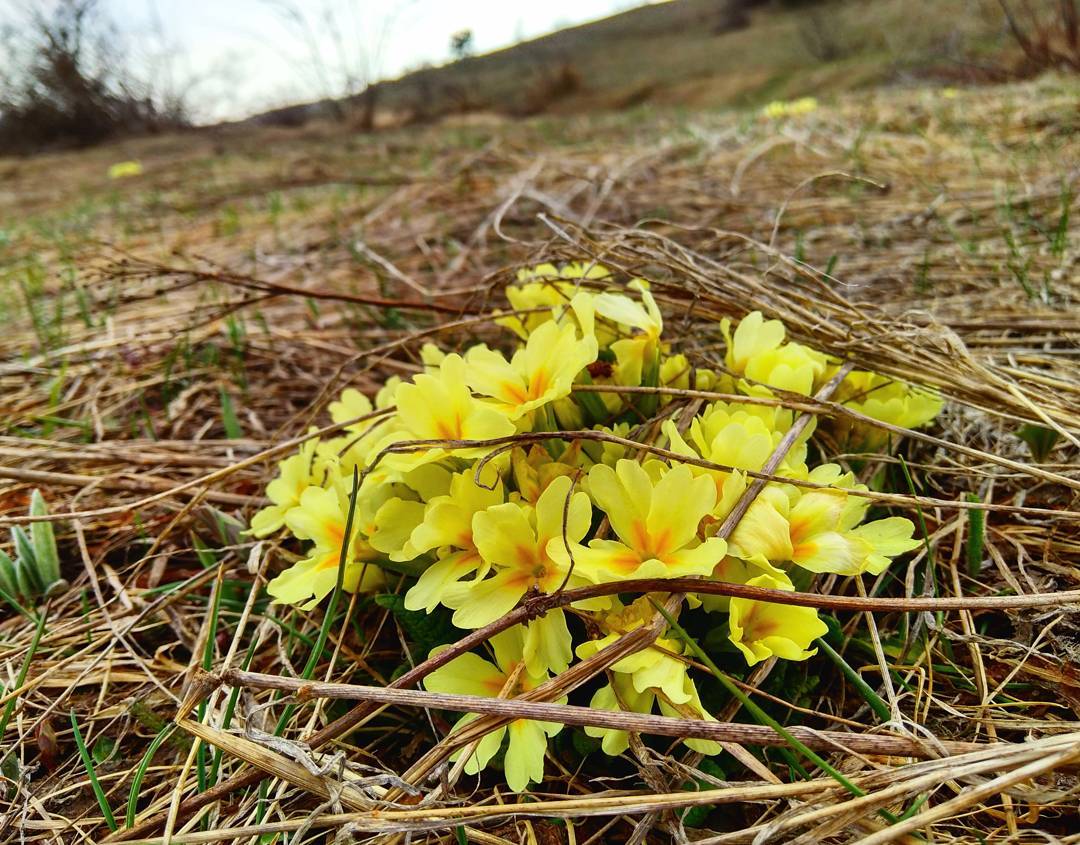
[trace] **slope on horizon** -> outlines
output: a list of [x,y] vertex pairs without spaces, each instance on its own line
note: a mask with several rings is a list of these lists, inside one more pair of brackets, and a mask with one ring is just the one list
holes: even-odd
[[[486,112],[515,117],[541,113],[575,113],[625,108],[645,103],[688,107],[747,106],[778,98],[827,93],[878,84],[929,78],[950,82],[1001,81],[1014,63],[1017,51],[1007,33],[999,6],[962,0],[671,0],[637,7],[599,20],[568,28],[496,51],[417,71],[378,84],[343,104],[351,111],[376,110],[379,123],[420,122],[449,115]],[[328,101],[279,108],[250,118],[257,123],[294,124],[329,113]]]

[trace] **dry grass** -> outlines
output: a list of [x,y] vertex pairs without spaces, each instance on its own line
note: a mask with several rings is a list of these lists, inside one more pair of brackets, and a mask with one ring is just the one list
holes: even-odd
[[[41,607],[46,622],[23,685],[14,682],[36,631],[33,620],[6,611],[0,626],[0,664],[13,713],[4,737],[2,842],[211,842],[328,841],[341,830],[361,841],[592,842],[914,842],[920,831],[938,841],[1076,841],[1080,620],[1070,590],[1080,587],[1078,318],[1076,82],[1050,80],[947,98],[933,91],[890,91],[850,99],[786,125],[743,114],[644,115],[390,133],[361,141],[327,130],[175,138],[0,165],[0,262],[4,335],[0,339],[0,525],[23,522],[32,488],[42,488],[54,514],[68,589]],[[615,761],[559,743],[530,804],[505,793],[496,773],[456,781],[445,715],[415,695],[363,700],[353,711],[326,686],[303,690],[279,737],[271,736],[283,704],[238,669],[295,678],[321,625],[322,614],[268,606],[259,589],[297,550],[241,537],[222,514],[244,522],[257,507],[275,457],[290,450],[345,384],[371,392],[386,376],[416,371],[420,343],[435,336],[446,346],[497,335],[486,316],[518,266],[559,257],[586,258],[651,279],[667,313],[669,336],[701,365],[719,364],[718,319],[758,308],[784,320],[795,337],[865,367],[937,386],[951,400],[937,427],[919,435],[893,432],[920,494],[887,496],[880,504],[926,519],[928,546],[875,583],[824,577],[809,598],[839,618],[850,663],[885,700],[892,718],[885,725],[823,654],[793,669],[766,664],[741,680],[755,699],[805,734],[865,794],[857,798],[817,771],[802,780],[774,754],[750,755],[755,732],[733,723],[722,778],[700,770],[700,759],[654,738]],[[388,608],[356,598],[335,627],[313,679],[362,688],[414,685],[425,670],[408,629]],[[69,711],[99,758],[95,772],[121,827],[133,778],[152,740],[179,712],[182,726],[155,753],[132,805],[140,823],[110,836],[73,741]],[[512,705],[555,699],[657,635],[658,626],[637,631]],[[1057,446],[1037,463],[1016,433],[1024,422],[1057,432]],[[108,163],[137,155],[148,175],[119,185],[104,179]],[[965,558],[974,510],[986,514],[984,554],[970,573]],[[883,467],[902,491],[897,457],[848,456],[867,475]],[[790,400],[806,414],[844,414],[824,396]],[[683,828],[680,808],[713,806],[705,828]],[[493,711],[474,724],[490,727],[506,714]],[[715,715],[737,722],[738,701]],[[887,825],[877,809],[908,818]]]

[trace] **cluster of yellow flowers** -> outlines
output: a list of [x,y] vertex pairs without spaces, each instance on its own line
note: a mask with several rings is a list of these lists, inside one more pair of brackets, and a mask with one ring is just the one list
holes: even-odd
[[816,110],[819,102],[813,97],[803,97],[790,101],[773,101],[767,104],[761,111],[766,118],[777,119],[808,114]]
[[[527,594],[630,579],[692,576],[793,591],[793,573],[880,573],[893,557],[916,547],[910,520],[893,517],[866,522],[865,488],[837,464],[808,465],[808,428],[787,454],[779,474],[810,486],[768,482],[728,540],[716,535],[720,526],[793,423],[793,413],[779,406],[717,401],[705,407],[681,430],[673,418],[663,419],[659,444],[678,454],[731,468],[719,469],[653,459],[631,460],[623,443],[575,438],[570,432],[592,429],[625,439],[673,398],[670,393],[574,390],[575,386],[674,387],[768,397],[775,388],[809,395],[835,372],[836,363],[804,345],[786,341],[784,325],[753,312],[733,328],[726,320],[719,329],[726,342],[725,373],[696,368],[662,339],[663,317],[646,281],[634,280],[621,292],[596,292],[613,286],[613,276],[597,264],[534,267],[506,291],[513,310],[495,316],[518,340],[511,357],[482,343],[449,355],[430,345],[423,350],[424,371],[407,380],[392,378],[372,400],[350,388],[328,410],[344,429],[332,440],[313,437],[283,463],[266,492],[273,504],[254,515],[250,532],[263,538],[284,528],[309,548],[307,556],[269,582],[269,591],[276,601],[311,608],[333,590],[344,560],[343,589],[369,591],[387,585],[386,569],[416,573],[403,601],[410,611],[450,610],[455,627],[475,630],[507,613]],[[614,594],[577,603],[505,631],[490,641],[491,661],[475,653],[458,657],[427,677],[428,690],[505,697],[536,686],[654,617],[648,596],[624,605]],[[651,647],[616,662],[590,704],[597,708],[712,719],[699,697],[680,638],[665,634]],[[793,661],[807,658],[827,628],[813,609],[703,595],[689,600],[727,630],[733,656],[741,653],[749,666],[775,655]],[[542,778],[547,741],[561,726],[521,720],[487,736],[473,749],[465,771],[481,770],[509,738],[503,763],[508,786],[517,791]],[[844,383],[845,396],[864,413],[904,425],[926,423],[940,405],[934,397],[869,373],[854,373]],[[628,747],[624,732],[589,728],[610,755]],[[361,471],[352,538],[346,538],[353,468]],[[688,739],[688,747],[718,754],[716,743]],[[513,435],[549,432],[552,436],[515,441]]]

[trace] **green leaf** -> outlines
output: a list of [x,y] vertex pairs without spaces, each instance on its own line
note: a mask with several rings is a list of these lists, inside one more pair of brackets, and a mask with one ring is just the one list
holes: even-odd
[[381,607],[389,609],[404,631],[407,637],[417,645],[422,654],[426,656],[436,646],[457,641],[460,632],[450,623],[451,614],[441,607],[430,614],[424,611],[413,611],[405,608],[403,596],[395,594],[381,594],[374,597],[375,603]]
[[217,564],[217,556],[213,550],[195,533],[191,532],[191,538],[194,550],[201,564],[205,569],[209,569],[213,567]]
[[140,794],[142,782],[153,758],[160,746],[169,737],[175,725],[166,724],[159,732],[145,753],[137,769],[130,788],[125,822],[125,826],[129,828],[134,827],[138,800]]
[[20,526],[14,526],[11,530],[11,534],[16,553],[16,559],[26,564],[37,573],[37,564],[36,557],[32,542],[24,529]]
[[17,596],[20,592],[15,569],[15,563],[7,553],[0,549],[0,588],[13,597]]
[[41,586],[35,581],[35,574],[32,566],[28,565],[24,559],[21,557],[15,561],[15,571],[18,588],[18,594],[22,596],[25,601],[31,603],[42,594]]
[[[52,523],[48,521],[38,521],[31,524],[30,534],[37,566],[37,571],[42,582],[42,587],[46,591],[55,583],[61,580],[60,567],[54,531]],[[48,515],[47,505],[39,490],[35,489],[32,494],[29,512],[31,516],[40,517]]]
[[91,756],[95,763],[99,765],[109,760],[115,752],[116,748],[116,741],[108,737],[102,736],[96,740],[91,750]]
[[1017,435],[1026,442],[1033,457],[1039,463],[1045,462],[1050,453],[1060,438],[1059,433],[1055,430],[1032,424],[1026,423],[1017,431]]

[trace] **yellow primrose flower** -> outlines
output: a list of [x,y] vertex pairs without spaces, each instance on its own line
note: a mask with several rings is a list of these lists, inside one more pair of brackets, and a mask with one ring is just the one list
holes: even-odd
[[[580,464],[585,458],[582,447],[583,441],[576,440],[563,451],[558,460],[554,460],[545,448],[539,444],[533,444],[527,452],[518,446],[511,451],[511,471],[518,493],[523,501],[535,505],[543,492],[555,478],[562,476],[574,477],[580,474]],[[579,482],[579,489],[584,489],[584,485]]]
[[763,108],[762,112],[765,117],[772,119],[809,114],[817,109],[818,103],[815,97],[804,97],[791,101],[772,101]]
[[[397,413],[394,421],[396,430],[379,444],[380,449],[400,441],[436,439],[451,440],[491,439],[513,434],[515,430],[514,424],[495,408],[473,397],[466,383],[466,363],[460,355],[450,354],[445,357],[437,372],[418,374],[411,383],[401,383],[396,394]],[[483,447],[453,450],[435,447],[421,451],[390,454],[383,461],[396,469],[410,469],[423,463],[437,461],[451,455],[463,458],[479,457],[489,450]]]
[[742,414],[726,417],[720,413],[694,419],[689,430],[690,444],[685,441],[673,420],[666,420],[661,428],[669,441],[670,450],[687,457],[698,458],[737,468],[733,472],[690,466],[689,470],[695,477],[710,478],[715,487],[716,501],[712,514],[721,519],[728,514],[747,486],[747,476],[742,470],[760,471],[774,450],[775,436],[758,417]]
[[[543,592],[555,592],[566,578],[570,566],[564,543],[578,542],[588,530],[591,520],[591,507],[588,496],[580,491],[570,495],[572,481],[564,476],[553,480],[539,497],[535,507],[514,502],[496,505],[476,514],[472,523],[473,538],[480,555],[494,571],[493,577],[448,592],[444,602],[455,608],[454,624],[464,628],[476,628],[495,620],[513,608],[529,589],[534,587]],[[564,509],[566,513],[564,542]]]
[[770,483],[761,492],[747,510],[730,536],[729,550],[732,555],[757,566],[761,569],[778,576],[784,574],[772,564],[789,561],[793,552],[789,525],[786,516],[790,504],[787,492]]
[[[692,367],[686,355],[680,353],[675,355],[668,354],[663,356],[660,367],[659,378],[659,383],[661,387],[685,390],[691,389],[706,391],[715,389],[717,378],[716,373],[709,369]],[[676,397],[669,395],[660,395],[660,405],[666,405]]]
[[[931,422],[943,409],[943,401],[936,391],[908,385],[875,373],[864,371],[854,371],[847,376],[837,392],[837,400],[853,410],[875,419],[908,429],[919,428]],[[890,434],[878,428],[842,417],[831,420],[831,427],[840,441],[849,447],[870,450],[879,450],[887,444]]]
[[748,385],[741,381],[739,385],[740,390],[750,395],[771,395],[770,387],[811,396],[816,384],[826,369],[826,360],[825,356],[805,346],[795,343],[787,343],[779,348],[751,360],[745,371],[746,379],[757,384]]
[[571,262],[559,268],[549,262],[532,268],[519,270],[517,277],[519,284],[506,287],[506,296],[513,308],[521,313],[498,318],[495,322],[514,331],[524,341],[540,326],[566,313],[566,308],[580,287],[580,279],[596,280],[610,277],[610,272],[607,268],[593,262]]
[[641,293],[641,303],[623,294],[603,293],[594,297],[592,303],[596,313],[610,321],[634,331],[632,336],[622,338],[610,344],[610,348],[615,354],[621,370],[619,384],[640,385],[646,368],[658,365],[656,361],[659,352],[659,340],[663,330],[663,317],[644,280],[634,280],[627,286]]
[[[286,512],[285,523],[297,538],[313,541],[314,546],[309,555],[269,582],[267,592],[279,603],[299,605],[305,609],[312,608],[334,589],[341,559],[350,497],[341,478],[331,478],[330,489],[310,487],[303,491],[298,506]],[[384,586],[385,580],[382,570],[371,561],[378,560],[379,553],[370,546],[355,527],[346,555],[343,588],[349,592],[374,590]]]
[[685,465],[669,468],[657,461],[650,461],[646,467],[632,460],[622,459],[612,468],[605,465],[595,465],[589,472],[589,489],[597,505],[606,513],[611,527],[620,540],[593,539],[588,546],[575,546],[576,565],[593,578],[662,578],[709,574],[726,552],[726,542],[719,538],[710,538],[701,543],[697,535],[699,523],[715,507],[715,486],[709,478],[695,477]]
[[[374,411],[371,401],[363,394],[354,388],[347,388],[342,393],[338,400],[330,404],[328,408],[333,423],[342,423],[352,419],[366,416]],[[361,423],[346,428],[347,431],[353,431],[358,428],[362,432],[366,427]]]
[[[610,667],[612,682],[595,693],[589,705],[600,709],[646,713],[652,712],[654,704],[658,704],[663,715],[681,718],[697,718],[716,721],[702,706],[693,680],[689,677],[687,662],[681,658],[685,646],[679,639],[660,637],[649,647],[621,659]],[[642,625],[653,618],[656,609],[644,595],[626,607],[617,606],[597,620],[607,635],[599,639],[583,642],[575,651],[584,660],[616,641],[621,635]],[[603,751],[612,755],[622,753],[628,746],[627,732],[600,728],[586,728],[587,735],[602,738]],[[691,749],[707,754],[717,754],[722,750],[716,742],[692,739],[684,741]]]
[[[317,453],[322,460],[338,464],[343,474],[348,475],[354,467],[363,470],[373,457],[379,446],[395,428],[396,418],[388,415],[370,419],[364,419],[346,426],[343,435],[321,442]],[[366,396],[354,388],[347,388],[336,401],[329,405],[328,410],[334,423],[343,423],[365,417],[374,412],[375,408]],[[371,482],[381,482],[387,476],[380,474]]]
[[512,420],[517,420],[533,411],[570,394],[573,381],[585,366],[595,360],[597,353],[596,339],[591,336],[578,338],[576,326],[570,324],[560,325],[548,321],[533,331],[524,347],[519,349],[508,362],[502,354],[483,345],[474,346],[466,353],[467,383],[476,393],[493,398],[493,406]]
[[[743,318],[732,334],[730,319],[721,320],[721,331],[726,341],[727,348],[725,363],[732,373],[757,383],[808,395],[812,393],[815,381],[824,374],[827,362],[825,356],[800,344],[784,342],[786,329],[780,320],[765,320],[760,312],[754,311]],[[769,395],[769,390],[740,381],[740,389],[753,395]]]
[[[817,617],[817,609],[757,601],[733,596],[729,604],[729,639],[742,653],[750,666],[775,655],[784,659],[798,661],[814,655],[817,649],[809,650],[809,644],[829,631],[827,625]],[[748,585],[790,591],[794,588],[788,580],[764,574],[748,580]]]
[[449,589],[474,572],[477,580],[484,579],[491,565],[482,558],[476,546],[473,533],[473,520],[475,515],[504,502],[505,496],[501,480],[492,491],[476,484],[472,469],[453,475],[448,494],[431,499],[425,507],[422,522],[413,529],[409,541],[409,549],[414,556],[438,549],[438,559],[421,574],[417,582],[406,594],[405,607],[410,610],[424,610],[431,612],[442,600]]
[[751,360],[779,348],[785,339],[786,329],[780,320],[765,320],[760,311],[754,311],[746,315],[738,324],[732,335],[730,319],[724,318],[720,325],[726,344],[725,363],[732,372],[742,376]]
[[[585,585],[586,581],[576,570],[571,574],[567,544],[576,544],[588,531],[591,519],[589,496],[581,492],[571,493],[571,480],[563,475],[553,480],[539,497],[535,507],[511,502],[490,507],[473,517],[473,540],[480,555],[495,574],[485,579],[459,583],[448,588],[441,602],[455,609],[452,623],[463,628],[477,628],[489,623],[511,610],[531,588],[553,594],[565,581],[569,587]],[[557,609],[529,624],[524,645],[525,658],[532,673],[554,668],[559,672],[568,665],[571,654],[571,637],[562,611]],[[590,606],[605,606],[607,599],[593,601]]]
[[[461,655],[429,674],[424,681],[426,689],[433,692],[490,697],[515,698],[547,681],[547,673],[532,674],[524,665],[524,630],[520,625],[494,635],[490,641],[494,654],[494,664],[473,653]],[[465,765],[466,774],[475,774],[484,769],[501,747],[505,738],[510,736],[503,764],[507,784],[514,792],[522,792],[532,783],[543,779],[548,738],[557,734],[563,728],[560,723],[518,719],[487,734],[478,743]],[[460,729],[475,719],[475,714],[468,714],[455,723],[454,731]],[[458,751],[450,760],[457,760],[462,752]],[[556,702],[566,703],[565,695]]]
[[375,398],[375,408],[380,410],[392,407],[395,403],[397,390],[402,382],[401,376],[394,375],[389,377],[383,385],[377,392]]
[[355,522],[371,546],[394,561],[412,560],[420,553],[412,546],[411,534],[425,519],[426,503],[445,496],[451,489],[453,478],[448,470],[436,464],[424,464],[402,475],[400,481],[370,484],[366,482],[361,486],[357,504]]
[[143,173],[143,168],[140,162],[132,160],[115,163],[109,167],[107,172],[108,178],[115,180],[139,176]]
[[297,454],[290,456],[279,463],[278,474],[267,486],[266,494],[273,504],[258,511],[251,519],[250,532],[255,537],[265,537],[279,530],[285,523],[285,515],[293,508],[299,505],[301,495],[311,486],[319,486],[325,471],[314,458],[319,438],[313,438],[302,443]]
[[[916,548],[920,543],[913,539],[914,525],[906,518],[892,517],[856,527],[866,511],[868,500],[847,493],[844,489],[813,489],[800,492],[768,486],[753,503],[731,536],[731,553],[765,569],[773,569],[769,564],[790,561],[809,571],[854,575],[864,572],[878,574],[889,565],[890,558]],[[838,478],[839,468],[834,465],[823,465],[810,473],[810,480],[820,483],[838,484],[856,491],[865,487],[855,485],[850,474]]]

